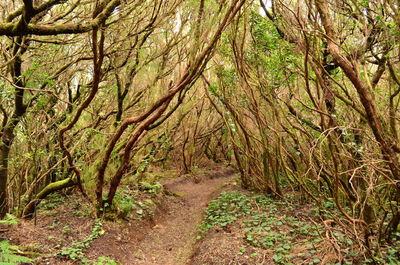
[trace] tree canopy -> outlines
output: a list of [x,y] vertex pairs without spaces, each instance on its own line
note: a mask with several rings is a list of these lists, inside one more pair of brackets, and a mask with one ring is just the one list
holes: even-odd
[[337,220],[353,233],[367,252],[399,239],[400,207],[399,117],[400,89],[400,17],[398,1],[309,0],[299,1],[285,0],[259,1],[107,0],[86,1],[76,0],[15,0],[0,2],[0,124],[0,216],[10,211],[21,217],[31,217],[40,201],[53,192],[71,187],[77,187],[83,198],[92,202],[99,215],[110,210],[122,181],[137,183],[151,165],[175,165],[184,173],[188,173],[205,159],[232,164],[239,172],[243,187],[260,191],[282,199],[287,197],[288,190],[298,191],[316,204],[332,203],[337,211]]

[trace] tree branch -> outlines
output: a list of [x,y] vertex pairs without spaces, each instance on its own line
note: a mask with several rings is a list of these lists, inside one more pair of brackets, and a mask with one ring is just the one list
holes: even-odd
[[[5,22],[7,23],[0,23],[0,36],[23,36],[31,34],[36,35],[48,35],[71,34],[76,34],[88,32],[92,30],[97,29],[103,24],[112,13],[115,9],[115,8],[121,4],[121,0],[110,0],[104,9],[93,19],[88,23],[80,22],[82,23],[69,23],[53,25],[38,25],[30,23],[22,27],[19,22],[17,23]],[[59,0],[51,0],[56,3],[61,1]],[[35,15],[37,10],[32,14]],[[47,4],[51,7],[53,5]]]

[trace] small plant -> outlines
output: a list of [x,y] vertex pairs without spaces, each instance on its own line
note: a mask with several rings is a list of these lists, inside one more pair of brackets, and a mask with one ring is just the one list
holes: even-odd
[[117,193],[114,199],[114,205],[113,203],[114,210],[115,208],[118,213],[119,217],[124,218],[128,216],[130,212],[134,209],[136,200],[136,193],[133,192],[129,190],[120,190],[122,191],[117,191]]
[[0,241],[0,254],[1,252],[0,259],[0,264],[19,265],[17,264],[23,263],[27,263],[32,261],[32,259],[14,253],[18,250],[18,247],[16,246],[11,245],[10,246],[9,241],[4,240],[6,241]]
[[96,265],[119,265],[117,264],[119,263],[114,260],[108,257],[100,257],[93,263]]
[[62,197],[59,193],[54,193],[49,195],[48,195],[46,199],[41,201],[39,205],[43,208],[47,210],[49,210],[57,208],[58,204],[64,201],[63,195]]
[[65,225],[67,226],[62,227],[62,232],[65,233],[69,233],[71,231],[71,227],[69,225]]
[[15,225],[19,224],[18,218],[15,216],[11,214],[8,213],[7,212],[4,220],[0,220],[0,224],[11,225]]
[[64,256],[72,260],[80,260],[84,258],[84,252],[83,254],[84,249],[80,248],[75,248],[67,247],[69,248],[64,248],[57,254],[63,256]]
[[224,227],[236,221],[240,217],[247,214],[251,214],[252,207],[250,203],[251,198],[239,192],[233,191],[235,192],[222,192],[217,199],[210,201],[206,210],[206,216],[200,227],[201,232],[203,233],[216,226]]
[[139,200],[136,204],[136,206],[137,210],[135,211],[137,215],[138,215],[143,218],[143,217],[152,216],[154,213],[154,208],[151,207],[155,204],[154,203],[153,200],[149,199],[146,200],[142,202],[140,201]]
[[[291,264],[289,259],[293,258],[290,254],[290,250],[294,248],[293,243],[294,242],[301,237],[307,237],[307,241],[311,241],[316,243],[320,242],[319,233],[316,231],[322,227],[314,227],[307,222],[303,222],[295,217],[288,217],[285,215],[277,215],[274,205],[270,204],[263,209],[271,208],[268,213],[263,212],[259,214],[254,215],[243,222],[245,226],[245,239],[249,245],[259,248],[274,250],[274,254],[273,259],[276,264]],[[314,245],[311,243],[305,246],[304,250],[312,254],[315,254]],[[319,258],[315,257],[312,262],[316,262]],[[319,264],[317,263],[309,263],[312,264]]]
[[81,208],[83,209],[73,211],[73,214],[77,216],[83,217],[87,217],[91,215],[90,214],[87,209],[88,208]]
[[98,218],[95,223],[90,234],[84,241],[72,243],[72,247],[63,248],[58,254],[58,255],[66,257],[72,260],[80,260],[84,259],[84,253],[85,249],[87,249],[93,241],[103,235],[104,235],[105,231],[103,230],[101,221]]
[[83,205],[81,201],[75,201],[72,206],[72,209],[74,209],[73,214],[77,216],[87,217],[90,216],[90,207],[88,207],[85,205]]
[[163,186],[159,182],[155,182],[154,184],[144,181],[141,181],[140,184],[144,191],[149,192],[147,193],[157,194],[162,190]]
[[54,222],[49,226],[48,225],[48,229],[53,230],[53,229],[58,228],[56,227],[60,224],[56,221]]
[[[234,222],[242,228],[243,236],[244,246],[240,247],[239,254],[244,255],[245,253],[251,257],[259,255],[261,250],[250,253],[256,248],[268,251],[273,251],[272,260],[275,264],[296,264],[291,262],[293,258],[291,251],[301,246],[306,254],[311,254],[309,262],[319,262],[309,264],[320,264],[319,259],[316,255],[315,246],[319,244],[321,240],[318,230],[322,229],[322,225],[315,225],[307,221],[304,221],[294,216],[286,216],[291,214],[294,206],[289,202],[277,200],[267,196],[254,194],[246,195],[236,191],[222,192],[217,198],[209,203],[204,220],[199,228],[203,233],[216,226],[224,227]],[[309,244],[304,243],[309,241],[313,242]],[[298,252],[296,255],[302,255]]]

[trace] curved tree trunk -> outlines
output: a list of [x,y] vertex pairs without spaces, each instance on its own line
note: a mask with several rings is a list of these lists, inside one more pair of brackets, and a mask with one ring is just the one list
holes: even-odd
[[70,177],[59,181],[48,184],[45,188],[37,194],[35,198],[28,203],[24,208],[22,216],[25,218],[30,218],[32,217],[37,205],[41,202],[40,201],[50,194],[57,191],[62,190],[62,189],[74,186],[78,184],[72,177]]

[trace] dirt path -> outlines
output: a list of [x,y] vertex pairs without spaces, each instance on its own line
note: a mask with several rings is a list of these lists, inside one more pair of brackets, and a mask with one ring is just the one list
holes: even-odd
[[214,198],[223,187],[223,184],[232,179],[232,171],[226,169],[221,171],[216,171],[201,176],[198,184],[183,177],[175,180],[171,183],[166,183],[165,187],[170,191],[180,195],[174,202],[170,203],[168,211],[164,217],[160,220],[138,245],[134,254],[135,258],[131,264],[160,265],[179,265],[188,264],[191,257],[196,239],[198,226],[202,219],[205,207],[210,200]]

